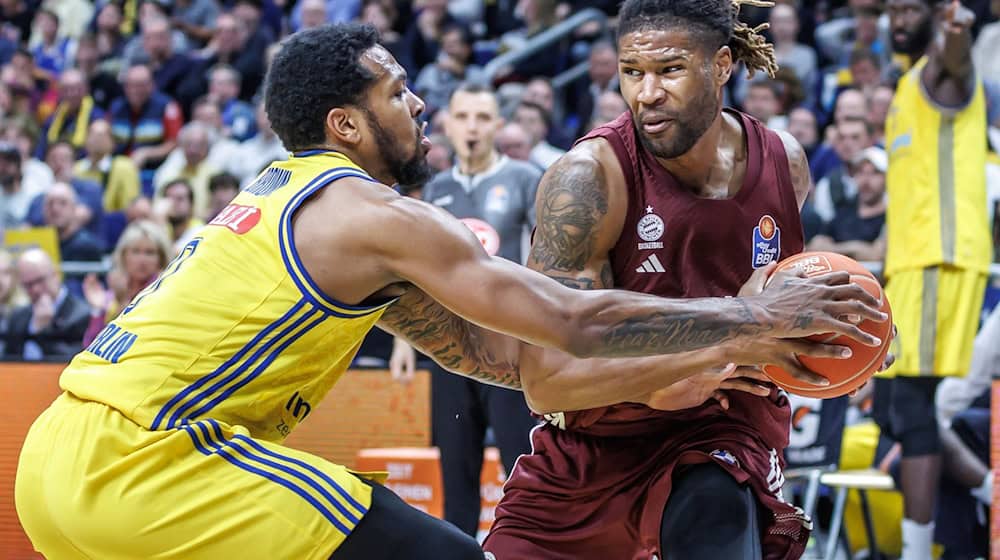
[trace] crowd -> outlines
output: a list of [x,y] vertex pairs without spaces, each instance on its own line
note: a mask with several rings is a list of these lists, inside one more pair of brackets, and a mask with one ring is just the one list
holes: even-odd
[[[520,161],[504,193],[483,203],[507,209],[517,200],[527,203],[508,225],[515,230],[533,226],[529,200],[541,174],[593,126],[615,119],[628,108],[618,91],[617,53],[612,31],[618,2],[613,0],[141,0],[0,0],[0,232],[32,227],[51,227],[59,250],[0,251],[0,360],[65,360],[87,345],[114,316],[151,282],[178,252],[272,161],[288,157],[263,111],[262,82],[282,36],[329,22],[360,21],[373,25],[407,72],[411,88],[425,100],[432,144],[429,161],[439,173],[422,195],[439,206],[484,179],[476,176],[511,161]],[[840,252],[859,260],[880,263],[885,255],[886,178],[889,162],[883,138],[895,85],[907,67],[892,51],[887,15],[882,0],[816,1],[778,0],[774,9],[744,6],[741,17],[753,27],[765,23],[781,69],[773,76],[740,72],[726,88],[727,101],[775,129],[787,130],[805,147],[816,186],[802,213],[808,249]],[[974,62],[986,88],[990,151],[987,166],[988,206],[994,230],[994,256],[1000,251],[1000,220],[994,220],[1000,197],[1000,63],[990,55],[1000,48],[1000,0],[965,2],[976,13]],[[499,55],[525,48],[533,38],[573,14],[590,7],[607,13],[607,22],[591,22],[530,57],[487,73],[487,63]],[[499,112],[484,135],[447,124],[474,118],[475,110],[448,115],[453,93],[472,84],[496,87]],[[392,344],[388,336],[374,331],[359,354],[358,364],[386,365]],[[556,77],[582,61],[589,63],[586,73],[562,87]],[[66,263],[92,263],[86,276],[60,272]],[[520,247],[504,247],[499,254],[516,261],[525,258]]]

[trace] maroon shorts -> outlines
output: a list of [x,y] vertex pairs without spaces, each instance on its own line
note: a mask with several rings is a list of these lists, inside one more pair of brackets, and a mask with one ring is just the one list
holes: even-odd
[[[770,560],[799,558],[803,553],[811,525],[799,509],[783,501],[781,495],[783,458],[780,450],[767,446],[745,417],[720,413],[698,414],[696,418],[661,425],[658,433],[624,436],[592,435],[563,430],[549,424],[538,427],[532,433],[533,454],[520,457],[506,485],[491,531],[483,547],[498,560],[645,560],[670,558],[670,551],[660,551],[660,529],[662,514],[670,494],[673,473],[682,466],[715,461],[738,482],[748,484],[770,520],[762,528],[763,558]],[[771,407],[770,415],[787,415],[788,407]]]

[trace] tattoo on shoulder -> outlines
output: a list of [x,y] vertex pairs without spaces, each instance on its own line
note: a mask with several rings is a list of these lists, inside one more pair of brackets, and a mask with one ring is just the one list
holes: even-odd
[[551,170],[538,195],[538,226],[531,254],[532,259],[541,265],[541,271],[583,271],[593,252],[597,233],[594,226],[608,213],[608,193],[606,181],[600,168],[596,165],[570,159],[559,163]]
[[419,350],[430,356],[444,368],[486,383],[517,389],[521,387],[518,366],[494,354],[482,340],[483,330],[455,315],[432,298],[417,288],[412,288],[396,302],[387,308],[380,320],[381,325],[402,337]]

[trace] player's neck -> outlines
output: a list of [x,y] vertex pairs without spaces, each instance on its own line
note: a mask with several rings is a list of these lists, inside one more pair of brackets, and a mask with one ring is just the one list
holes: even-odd
[[473,176],[484,172],[490,169],[496,162],[499,157],[497,150],[491,150],[485,154],[478,156],[471,156],[467,158],[458,158],[458,168],[460,173],[467,176]]
[[720,113],[708,129],[699,139],[692,148],[682,155],[671,159],[657,158],[660,164],[684,186],[697,190],[701,186],[707,184],[714,169],[718,168],[719,148],[723,143],[728,125],[724,113]]

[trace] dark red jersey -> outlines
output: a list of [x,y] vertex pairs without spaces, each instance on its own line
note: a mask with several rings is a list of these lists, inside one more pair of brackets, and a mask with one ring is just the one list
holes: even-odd
[[[675,467],[712,460],[752,487],[759,502],[772,512],[773,523],[764,529],[765,559],[798,558],[809,534],[799,512],[780,498],[782,450],[787,445],[790,419],[787,397],[775,390],[768,399],[731,391],[728,412],[713,400],[695,408],[670,412],[656,411],[639,404],[623,404],[589,410],[546,415],[547,424],[532,432],[533,454],[521,457],[507,484],[494,527],[484,546],[500,560],[531,559],[628,559],[670,558],[670,551],[659,550],[659,526]],[[669,297],[734,296],[755,269],[803,250],[803,232],[785,149],[780,137],[749,116],[731,112],[743,125],[746,141],[746,169],[742,186],[734,197],[720,200],[701,198],[677,182],[640,143],[630,112],[594,130],[583,139],[601,137],[610,143],[624,172],[629,198],[624,230],[610,256],[616,288]]]

